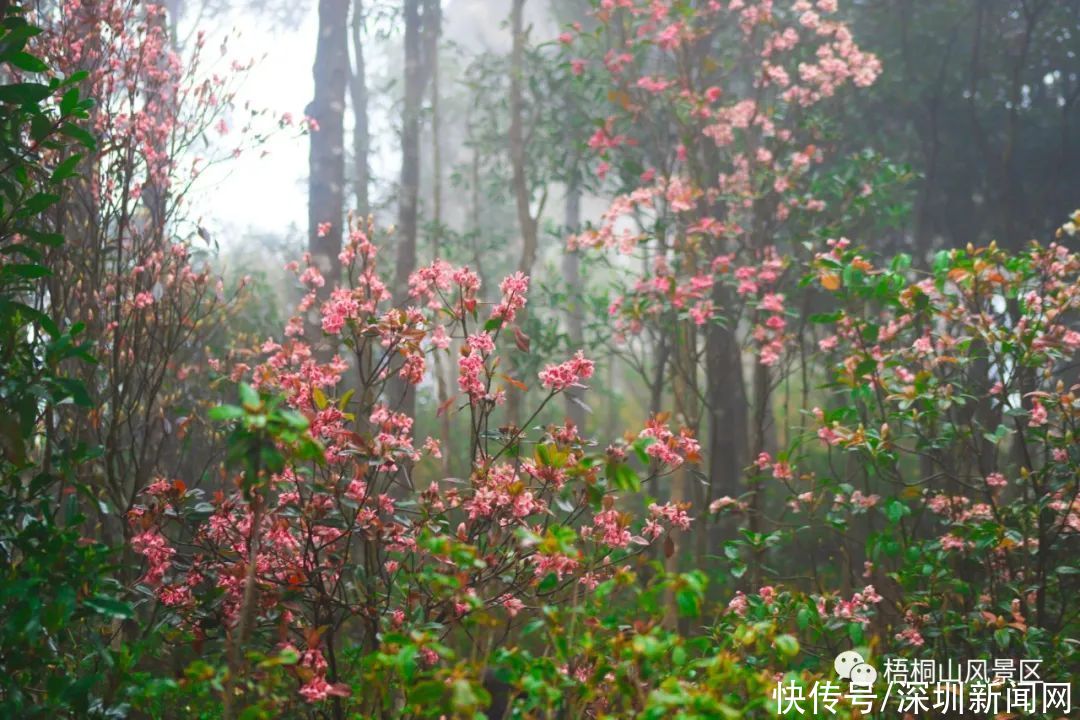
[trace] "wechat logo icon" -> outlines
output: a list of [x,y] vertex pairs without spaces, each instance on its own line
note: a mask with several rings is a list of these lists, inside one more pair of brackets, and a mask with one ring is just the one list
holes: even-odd
[[846,651],[839,654],[834,661],[834,668],[839,678],[848,680],[854,686],[871,688],[877,679],[877,672],[875,668],[866,662],[860,653],[853,651]]

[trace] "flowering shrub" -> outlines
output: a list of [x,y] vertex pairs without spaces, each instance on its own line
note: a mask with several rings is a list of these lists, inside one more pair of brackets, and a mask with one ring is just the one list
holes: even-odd
[[[654,406],[670,390],[673,412],[706,444],[708,483],[694,483],[681,476],[672,486],[676,499],[688,499],[703,507],[759,487],[746,467],[772,444],[774,393],[793,369],[798,332],[790,325],[804,300],[793,286],[808,238],[847,214],[872,189],[862,180],[833,194],[839,183],[821,181],[833,160],[832,120],[838,99],[873,83],[881,70],[878,58],[860,48],[834,2],[752,0],[733,2],[602,0],[594,5],[599,32],[576,28],[564,37],[567,58],[580,61],[580,83],[606,91],[610,102],[588,144],[596,155],[595,175],[616,194],[601,219],[568,239],[568,247],[601,249],[627,273],[609,307],[610,326],[650,389]],[[691,539],[699,566],[716,547],[711,534]],[[751,512],[749,531],[760,534],[760,512]],[[762,583],[756,554],[749,565],[756,584]],[[759,509],[762,497],[755,491],[744,502]]]
[[[910,276],[904,256],[894,260],[889,268],[877,268],[844,240],[816,258],[812,271],[832,288],[842,310],[816,318],[835,333],[823,340],[836,364],[835,386],[844,391],[848,408],[816,411],[819,438],[833,452],[858,455],[873,487],[892,496],[879,507],[896,532],[872,538],[866,549],[870,572],[879,577],[892,574],[903,596],[898,601],[897,639],[912,645],[955,654],[971,647],[972,636],[956,627],[985,628],[983,652],[1024,647],[1029,656],[1074,655],[1074,648],[1053,638],[1076,624],[1066,609],[1072,581],[1069,560],[1080,541],[1074,427],[1076,380],[1070,368],[1080,345],[1076,324],[1078,256],[1056,242],[1011,256],[994,246],[940,252],[927,276]],[[912,482],[915,467],[922,482]]]
[[[262,360],[246,372],[239,405],[217,409],[217,418],[240,423],[228,455],[239,463],[225,488],[209,497],[177,480],[158,479],[145,489],[144,502],[130,513],[134,548],[146,558],[145,582],[199,644],[223,642],[286,652],[295,659],[296,690],[303,699],[383,713],[399,704],[415,709],[443,690],[464,647],[500,641],[541,608],[588,594],[671,527],[687,529],[692,521],[683,506],[652,504],[642,525],[621,508],[616,491],[637,488],[641,482],[628,457],[641,453],[650,480],[697,456],[694,438],[655,421],[637,437],[596,453],[571,425],[538,428],[496,427],[494,414],[517,383],[500,375],[496,341],[525,303],[528,279],[514,274],[500,285],[500,299],[489,308],[479,299],[479,279],[469,270],[438,262],[416,272],[409,283],[416,305],[394,307],[377,273],[376,250],[364,231],[355,228],[341,257],[344,279],[317,308],[315,290],[327,281],[311,266],[299,274],[310,291],[298,309],[320,314],[323,339],[308,338],[300,314],[288,324],[283,338],[262,345]],[[470,415],[472,468],[468,479],[425,477],[426,458],[439,456],[438,443],[412,437],[413,419],[396,411],[386,387],[393,376],[418,385],[432,353],[447,351],[449,337],[460,340],[458,395],[451,403]],[[537,378],[548,393],[532,417],[557,394],[590,378],[593,364],[580,353],[565,363],[548,366]],[[350,696],[349,680],[363,684],[377,674],[381,690]],[[438,684],[415,685],[419,676],[442,678]]]
[[[773,246],[796,212],[811,218],[825,209],[824,200],[813,195],[813,168],[824,161],[826,148],[808,120],[816,108],[850,84],[862,88],[873,83],[881,69],[876,57],[859,49],[845,23],[834,17],[838,3],[800,1],[789,4],[756,1],[707,4],[603,0],[595,16],[614,38],[624,39],[592,62],[602,65],[620,103],[588,142],[600,159],[599,174],[606,174],[612,161],[643,163],[639,177],[623,179],[633,188],[616,197],[599,224],[570,239],[570,246],[615,248],[626,254],[654,244],[650,271],[610,307],[617,330],[639,333],[643,322],[671,310],[699,327],[721,317],[734,324],[745,306],[752,326],[751,339],[764,365],[778,362],[784,342],[784,296],[776,288],[785,260]],[[659,127],[668,145],[654,148],[634,130]],[[686,56],[708,50],[708,62],[687,63]],[[720,284],[730,284],[732,292],[721,292]]]
[[[75,1],[37,4],[33,15],[44,31],[33,40],[35,48],[53,61],[57,74],[77,78],[79,89],[95,99],[86,124],[99,143],[83,157],[82,171],[45,219],[49,231],[65,235],[68,242],[45,259],[55,272],[39,289],[34,303],[56,323],[79,324],[96,343],[102,362],[76,369],[95,405],[88,418],[71,414],[57,428],[63,437],[105,448],[100,458],[80,468],[81,477],[96,488],[87,510],[98,518],[110,543],[119,544],[128,539],[122,518],[141,489],[160,473],[202,473],[211,454],[211,439],[200,412],[213,395],[207,384],[192,380],[210,376],[209,348],[228,343],[222,336],[225,322],[238,307],[238,289],[227,287],[205,259],[209,235],[193,223],[186,205],[188,191],[212,163],[222,159],[211,147],[197,156],[195,146],[208,147],[208,137],[222,135],[235,108],[235,85],[247,64],[231,62],[223,46],[218,58],[200,34],[185,55],[170,43],[168,18],[162,5],[121,0],[88,3]],[[253,126],[258,113],[250,112],[247,126],[233,128],[235,145],[223,154],[228,157],[260,139]],[[65,131],[78,137],[87,130],[72,126]]]
[[[823,288],[838,309],[808,318],[825,331],[816,342],[829,361],[832,393],[826,408],[806,409],[812,427],[777,459],[764,454],[755,466],[785,501],[766,532],[728,543],[725,550],[741,575],[747,554],[797,543],[806,555],[814,585],[830,584],[818,559],[838,551],[845,586],[860,579],[867,587],[833,606],[819,601],[817,616],[830,622],[843,619],[852,642],[859,645],[873,636],[893,653],[920,658],[988,659],[1005,655],[1042,659],[1049,675],[1075,663],[1076,618],[1067,609],[1076,584],[1073,556],[1080,541],[1074,428],[1076,382],[1072,367],[1080,342],[1076,325],[1078,256],[1061,244],[1036,245],[1014,256],[993,246],[940,252],[929,272],[913,272],[908,257],[897,256],[885,267],[843,238],[815,257],[804,283]],[[744,615],[748,600],[769,603],[770,588],[733,600],[729,610]],[[745,504],[731,498],[713,509],[725,513],[747,512]],[[848,539],[850,530],[865,532],[865,545]]]

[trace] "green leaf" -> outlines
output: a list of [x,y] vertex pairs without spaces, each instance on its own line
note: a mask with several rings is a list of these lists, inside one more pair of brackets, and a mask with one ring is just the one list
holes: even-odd
[[8,55],[5,59],[17,68],[30,72],[40,73],[47,72],[48,68],[47,64],[33,55],[24,51],[19,51]]
[[614,486],[620,490],[631,492],[636,492],[640,491],[641,483],[637,473],[628,465],[624,463],[614,463],[613,480]]
[[911,513],[910,509],[906,504],[894,498],[888,501],[884,507],[884,511],[887,518],[894,524],[898,523],[903,517]]
[[93,135],[84,129],[77,126],[71,123],[66,123],[59,128],[63,134],[74,139],[82,144],[88,149],[93,150],[96,146],[96,140]]
[[68,178],[74,175],[76,167],[82,158],[82,154],[75,154],[68,157],[55,168],[51,176],[51,182],[58,182]]
[[260,404],[260,399],[258,394],[248,383],[239,383],[239,396],[241,404],[251,409],[256,409]]
[[25,279],[35,279],[52,275],[48,268],[35,264],[11,264],[2,266],[3,273]]
[[55,194],[41,192],[36,194],[27,200],[20,209],[20,214],[24,216],[37,215],[47,209],[60,200],[59,196]]
[[830,324],[839,321],[843,316],[843,311],[837,311],[830,313],[819,313],[811,314],[808,318],[808,322],[816,324]]
[[688,589],[682,589],[676,592],[676,603],[679,615],[683,617],[693,617],[698,615],[700,611],[700,595],[692,590]]
[[104,595],[99,594],[85,600],[83,604],[100,614],[120,619],[126,619],[133,616],[130,606],[126,603]]
[[798,640],[793,636],[789,634],[783,634],[777,636],[774,641],[775,646],[780,654],[788,658],[792,658],[799,654],[800,648]]
[[16,83],[0,86],[0,102],[14,103],[26,105],[34,105],[46,99],[52,92],[50,86],[39,83]]
[[79,90],[76,88],[70,88],[62,97],[60,103],[60,111],[63,116],[69,116],[77,109],[79,102]]
[[410,703],[415,706],[434,706],[441,701],[445,693],[446,687],[444,683],[429,680],[421,682],[415,685],[409,692],[408,698]]
[[212,421],[221,422],[231,421],[239,418],[244,415],[244,410],[238,406],[232,405],[219,405],[210,409],[208,416]]
[[646,451],[649,446],[658,441],[653,437],[645,437],[643,438],[638,438],[633,442],[632,447],[637,457],[642,464],[642,465],[649,466],[650,459]]

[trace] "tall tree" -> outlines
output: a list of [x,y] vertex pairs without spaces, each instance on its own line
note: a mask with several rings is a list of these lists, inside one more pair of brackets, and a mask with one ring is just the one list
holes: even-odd
[[368,93],[366,81],[366,66],[363,35],[365,18],[363,0],[356,0],[354,4],[351,25],[351,37],[353,52],[353,62],[350,80],[350,96],[353,114],[353,161],[354,169],[353,184],[357,214],[362,218],[370,213],[370,201],[369,197],[370,175],[369,159],[370,137],[368,110]]
[[[584,345],[584,290],[580,269],[580,255],[577,250],[566,250],[562,257],[562,269],[568,292],[568,301],[566,313],[568,339],[572,347],[579,348]],[[580,210],[582,191],[580,180],[577,172],[573,172],[567,184],[565,203],[564,229],[567,234],[576,234],[580,228]],[[583,403],[583,390],[579,388],[569,388],[565,394],[566,416],[579,428],[583,428],[585,421],[585,407]]]
[[[309,169],[309,249],[314,264],[325,275],[331,275],[337,266],[342,243],[345,174],[344,129],[345,94],[349,71],[348,42],[348,0],[320,0],[318,12],[319,29],[313,73],[315,91],[314,98],[307,108],[307,115],[316,122],[310,134]],[[325,289],[334,283],[327,283]]]
[[[424,92],[432,67],[430,53],[425,51],[435,46],[432,39],[438,36],[441,20],[440,0],[404,0],[403,6],[405,26],[404,49],[404,100],[401,136],[402,159],[399,194],[399,218],[397,232],[397,253],[394,286],[394,298],[401,303],[408,297],[408,279],[417,266],[418,206],[421,163],[420,147],[421,109]],[[414,389],[407,384],[395,383],[391,390],[392,400],[399,401],[402,411],[411,414],[415,407]]]
[[[538,249],[539,209],[534,217],[531,208],[532,193],[529,185],[524,117],[523,79],[526,33],[523,20],[525,0],[513,0],[511,15],[512,44],[510,70],[510,113],[507,140],[512,174],[511,181],[522,244],[518,270],[526,275],[531,275]],[[520,393],[512,392],[508,394],[507,411],[508,422],[516,425],[520,418]],[[519,317],[519,324],[524,320],[523,312]]]
[[510,119],[508,138],[512,172],[512,181],[519,226],[522,236],[522,251],[518,269],[525,274],[530,274],[536,258],[538,242],[538,218],[533,216],[531,209],[531,194],[528,182],[526,163],[526,144],[524,127],[523,66],[525,35],[523,15],[525,0],[513,0],[511,16],[512,44],[510,75]]

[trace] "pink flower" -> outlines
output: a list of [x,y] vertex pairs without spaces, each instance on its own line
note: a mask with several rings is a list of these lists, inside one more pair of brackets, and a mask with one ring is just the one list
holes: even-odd
[[459,375],[458,379],[459,389],[468,395],[473,402],[477,401],[483,398],[486,393],[485,383],[481,379],[481,374],[485,369],[483,359],[478,352],[471,352],[467,355],[463,356],[459,359]]
[[729,603],[727,607],[728,611],[733,613],[741,617],[745,616],[748,608],[748,599],[742,591],[737,591],[735,595]]
[[591,377],[594,371],[594,363],[584,357],[582,351],[578,351],[572,359],[558,365],[550,364],[542,371],[538,375],[542,385],[554,392],[559,392],[569,387],[579,385],[581,381],[585,380]]
[[942,550],[949,551],[964,551],[969,547],[969,543],[960,538],[950,533],[940,537],[940,543]]
[[308,702],[313,703],[323,700],[330,695],[331,687],[324,677],[317,675],[300,688],[299,692]]
[[500,289],[502,296],[500,303],[496,305],[492,313],[492,318],[502,319],[504,325],[513,322],[517,311],[524,307],[529,286],[529,278],[521,272],[516,272],[506,277],[500,284]]
[[659,505],[655,503],[649,505],[648,509],[651,516],[655,519],[666,522],[677,529],[684,530],[689,529],[692,520],[683,508],[670,502],[663,505]]
[[915,647],[922,647],[924,644],[924,640],[919,631],[913,627],[909,627],[894,636],[899,641],[907,643]]
[[399,376],[411,385],[418,385],[422,380],[425,372],[426,364],[423,354],[415,353],[407,356],[399,372]]
[[501,596],[500,601],[504,608],[506,608],[511,618],[514,617],[525,607],[523,602],[519,599],[508,594]]
[[775,478],[783,480],[790,480],[793,476],[792,470],[788,462],[777,462],[772,465],[772,473]]
[[1039,427],[1045,425],[1048,420],[1048,414],[1044,406],[1040,402],[1035,401],[1029,417],[1028,425],[1031,427]]
[[760,308],[769,312],[778,313],[784,313],[784,297],[782,294],[774,293],[767,293],[762,299],[759,306]]

